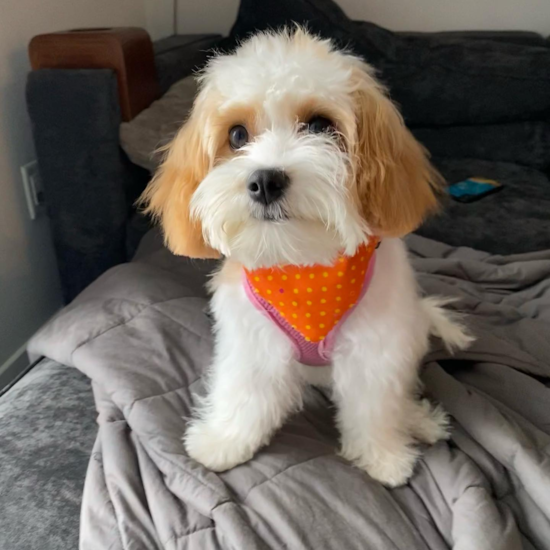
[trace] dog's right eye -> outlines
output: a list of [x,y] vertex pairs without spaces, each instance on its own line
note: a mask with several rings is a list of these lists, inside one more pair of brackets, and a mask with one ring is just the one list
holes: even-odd
[[242,148],[248,141],[248,132],[246,128],[242,125],[236,125],[231,128],[229,132],[229,142],[231,147],[236,150]]
[[318,115],[311,118],[307,123],[307,129],[312,133],[329,133],[334,131],[334,126],[331,120],[323,116]]

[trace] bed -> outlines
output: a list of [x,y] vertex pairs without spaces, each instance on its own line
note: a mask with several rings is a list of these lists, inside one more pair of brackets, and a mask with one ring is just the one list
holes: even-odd
[[[549,392],[550,266],[550,181],[550,48],[547,40],[532,33],[395,34],[366,22],[352,22],[329,0],[265,2],[260,12],[251,0],[243,0],[231,36],[202,35],[170,38],[149,46],[153,65],[147,72],[157,88],[141,111],[125,111],[117,68],[42,66],[29,74],[27,97],[67,307],[32,339],[29,349],[37,365],[0,398],[0,548],[76,549],[81,529],[81,548],[263,548],[550,549],[550,396]],[[442,402],[453,418],[453,438],[428,450],[408,486],[388,491],[339,458],[329,395],[312,388],[303,411],[286,424],[272,443],[250,462],[218,476],[185,457],[180,438],[194,398],[202,393],[202,377],[211,353],[211,330],[204,281],[215,264],[174,257],[164,248],[159,234],[132,206],[159,160],[152,151],[171,136],[188,110],[194,87],[188,74],[204,62],[211,48],[231,48],[237,39],[254,30],[305,21],[314,30],[353,47],[375,64],[403,109],[408,124],[433,154],[435,162],[451,183],[472,175],[496,178],[506,185],[502,192],[472,205],[448,204],[446,211],[407,239],[423,290],[457,297],[454,307],[467,313],[478,342],[468,351],[451,358],[435,342],[422,370],[427,395]],[[127,87],[128,105],[135,88]]]

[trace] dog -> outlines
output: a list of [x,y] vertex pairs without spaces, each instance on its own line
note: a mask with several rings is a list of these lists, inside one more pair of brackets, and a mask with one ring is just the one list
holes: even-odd
[[161,221],[166,243],[173,253],[196,258],[226,258],[211,282],[211,307],[215,321],[215,355],[208,375],[207,396],[202,398],[183,438],[188,455],[213,471],[224,471],[250,460],[292,413],[300,410],[306,384],[329,386],[337,409],[337,422],[341,435],[341,455],[387,486],[400,486],[411,477],[419,452],[417,441],[431,444],[448,436],[448,421],[443,409],[419,398],[419,365],[429,346],[430,334],[441,337],[449,349],[465,348],[472,339],[462,323],[443,308],[445,300],[421,297],[401,237],[417,228],[437,207],[442,181],[421,145],[413,138],[373,70],[365,61],[298,27],[280,32],[262,32],[248,39],[231,54],[213,56],[198,78],[199,90],[190,117],[168,147],[162,165],[141,198],[146,211]]

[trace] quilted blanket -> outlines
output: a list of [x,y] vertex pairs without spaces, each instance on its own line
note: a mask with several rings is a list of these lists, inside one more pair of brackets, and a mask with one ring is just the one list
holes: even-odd
[[451,307],[466,312],[466,320],[477,339],[473,347],[450,358],[436,341],[422,369],[427,396],[442,403],[453,419],[452,439],[427,448],[408,486],[389,491],[337,455],[338,437],[330,396],[313,387],[308,391],[303,410],[290,419],[270,443],[249,462],[219,475],[208,470],[185,455],[181,439],[195,398],[203,392],[202,380],[212,354],[212,336],[204,284],[214,264],[173,257],[154,234],[147,235],[134,261],[111,269],[44,327],[31,341],[30,350],[79,369],[93,381],[99,428],[86,479],[81,520],[81,548],[85,550],[114,549],[308,549],[439,550],[448,549],[513,550],[550,549],[550,251],[511,256],[494,256],[467,248],[455,248],[416,236],[408,237],[408,244],[423,292],[458,298]]

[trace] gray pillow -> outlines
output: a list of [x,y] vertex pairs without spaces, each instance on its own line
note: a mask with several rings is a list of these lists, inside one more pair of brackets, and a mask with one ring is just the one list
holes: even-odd
[[166,144],[175,134],[186,119],[192,107],[193,101],[197,92],[197,83],[193,76],[189,76],[175,83],[162,98],[154,102],[131,121],[122,123],[120,127],[120,144],[132,162],[148,170],[152,173],[156,170],[160,160],[160,156],[157,151],[159,147]]

